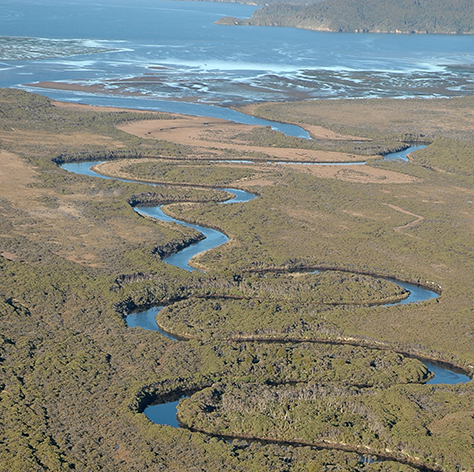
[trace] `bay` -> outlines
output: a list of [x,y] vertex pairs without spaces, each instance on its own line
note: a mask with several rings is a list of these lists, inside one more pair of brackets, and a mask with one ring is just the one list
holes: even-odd
[[[9,55],[0,59],[0,86],[20,87],[63,99],[86,103],[115,104],[123,98],[130,97],[169,102],[185,101],[188,106],[213,105],[228,106],[263,101],[323,98],[410,97],[456,96],[471,95],[474,91],[474,43],[471,36],[441,35],[409,35],[328,33],[287,28],[222,26],[213,23],[222,16],[249,17],[257,7],[230,3],[188,2],[159,0],[138,0],[132,4],[124,1],[108,0],[80,2],[48,0],[39,4],[32,0],[0,0],[0,16],[2,23],[2,35],[10,39]],[[61,92],[27,86],[43,81],[60,81],[86,88]],[[38,38],[37,59],[31,57],[31,45],[11,44],[15,37]],[[63,48],[58,40],[76,40],[75,47],[65,41]],[[16,60],[12,60],[11,51],[16,51]]]

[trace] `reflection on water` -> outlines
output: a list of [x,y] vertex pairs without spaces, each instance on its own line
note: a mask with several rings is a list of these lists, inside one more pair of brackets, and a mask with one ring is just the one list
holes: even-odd
[[175,400],[170,402],[153,405],[151,405],[145,408],[144,413],[150,421],[156,424],[172,426],[176,428],[180,426],[177,417],[177,407],[181,399],[188,397],[183,396],[177,400]]

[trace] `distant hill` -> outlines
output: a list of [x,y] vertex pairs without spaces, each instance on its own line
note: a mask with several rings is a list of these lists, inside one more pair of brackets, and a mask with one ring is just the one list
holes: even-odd
[[429,33],[452,34],[474,34],[474,0],[326,0],[322,2],[305,5],[299,5],[288,3],[272,4],[256,11],[251,18],[242,20],[235,18],[225,17],[218,21],[219,24],[229,24],[271,26],[282,26],[336,32],[369,32],[392,33]]

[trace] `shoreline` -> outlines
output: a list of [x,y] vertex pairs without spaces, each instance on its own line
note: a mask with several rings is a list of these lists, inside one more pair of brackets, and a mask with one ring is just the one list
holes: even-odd
[[[73,83],[49,81],[42,81],[35,83],[30,83],[22,84],[26,87],[30,87],[42,89],[61,90],[114,96],[137,97],[147,97],[143,94],[138,92],[130,92],[124,93],[106,88],[104,84],[98,85],[84,85],[77,83]],[[374,140],[368,138],[341,134],[324,127],[320,126],[294,122],[284,122],[287,124],[292,124],[298,126],[308,132],[312,139],[335,141],[359,141],[370,142]],[[262,103],[256,103],[239,107],[229,107],[229,109],[257,118],[259,117],[252,112]],[[171,99],[161,98],[159,100],[168,101],[174,101],[192,103],[198,103],[199,99],[195,97],[184,97]],[[207,121],[226,123],[235,123],[231,121],[217,118],[201,117]],[[96,105],[76,104],[69,102],[58,101],[58,103],[70,104],[72,106],[82,106],[97,107],[103,110],[104,108]],[[189,115],[170,112],[162,112],[181,118],[195,115]],[[137,110],[143,113],[160,113],[160,112]],[[259,125],[241,125],[250,127]],[[127,110],[123,108],[117,108],[121,111]],[[370,159],[372,157],[368,156],[364,158]],[[116,107],[104,107],[113,109]],[[274,102],[264,102],[268,104]],[[59,105],[64,107],[66,105]]]
[[[49,81],[40,81],[35,83],[26,83],[22,84],[22,87],[43,89],[59,90],[88,93],[93,94],[101,94],[107,96],[143,97],[150,98],[139,92],[130,92],[122,93],[122,92],[107,88],[104,84],[88,85],[76,83]],[[199,99],[196,97],[168,98],[164,97],[160,97],[159,100],[166,101],[194,103],[199,103]],[[99,105],[90,105],[94,107]],[[145,111],[148,112],[153,113],[153,111]],[[128,109],[129,112],[132,109]]]

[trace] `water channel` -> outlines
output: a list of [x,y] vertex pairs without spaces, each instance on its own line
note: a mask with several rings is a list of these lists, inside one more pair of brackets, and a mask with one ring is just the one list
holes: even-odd
[[[206,238],[164,259],[165,262],[189,271],[197,270],[189,265],[190,259],[201,252],[217,247],[228,241],[228,237],[222,233],[216,230],[174,219],[163,212],[160,206],[134,208],[139,213],[162,221],[178,223],[195,229],[203,234]],[[145,415],[153,422],[159,424],[180,427],[175,414],[180,398],[172,401],[148,406],[144,411]],[[155,318],[161,307],[154,307],[147,310],[128,315],[126,321],[128,327],[139,327],[146,330],[157,331],[164,336],[176,340],[174,336],[161,330],[157,324]],[[443,366],[423,361],[428,370],[435,375],[426,384],[451,384],[464,383],[471,380],[467,375],[451,370]],[[415,303],[429,300],[439,295],[435,292],[409,283],[391,280],[410,292],[407,298],[393,305]],[[71,163],[61,165],[64,169],[74,173],[108,179],[112,178],[94,172],[91,168],[103,161]],[[221,188],[235,196],[223,203],[247,202],[257,197],[253,194],[237,189]],[[399,159],[408,160],[407,155],[423,146],[417,146],[384,157],[387,159]],[[125,179],[118,179],[127,182],[132,182]]]
[[[71,3],[56,1],[45,4],[30,0],[15,2],[0,0],[3,11],[2,24],[4,35],[9,35],[10,44],[17,43],[15,48],[3,48],[1,86],[19,87],[41,93],[55,99],[83,103],[165,111],[217,117],[252,124],[263,124],[292,135],[309,138],[301,128],[254,119],[212,104],[225,104],[294,99],[294,89],[308,98],[350,98],[472,95],[472,63],[474,52],[472,38],[453,35],[394,35],[338,34],[306,31],[290,28],[233,28],[214,25],[214,21],[222,16],[248,17],[256,7],[231,3],[165,2],[158,0],[144,9],[146,15],[138,16],[142,1],[122,5],[106,0],[92,8],[89,2],[73,2],[74,13],[70,14]],[[82,85],[111,87],[111,95],[70,90],[40,89],[24,85],[41,81],[78,82]],[[205,228],[195,227],[206,235],[203,245],[167,259],[166,263],[177,264],[176,258],[181,259],[180,267],[190,271],[189,258],[201,251],[225,243],[227,237],[220,232],[214,241]],[[154,422],[176,426],[176,402],[148,407],[145,414]],[[127,325],[161,332],[155,321],[159,306],[127,317]],[[435,376],[429,383],[450,383],[467,382],[469,377],[426,363]],[[99,176],[88,169],[95,163],[65,164],[68,171],[91,176]],[[83,38],[83,48],[73,55],[65,54],[66,38]],[[120,95],[109,80],[117,77],[119,85],[124,83],[137,97]],[[407,288],[411,294],[403,303],[423,301],[423,292],[417,295],[418,287]],[[160,219],[161,208],[136,208],[142,213]],[[35,48],[31,57],[23,44],[25,36],[31,38]],[[90,49],[91,42],[106,49],[99,54]],[[197,97],[205,103],[178,101],[186,97]],[[130,80],[144,76],[153,76],[153,81]],[[96,42],[91,40],[91,31],[100,32]],[[122,19],[126,17],[128,25],[124,29]],[[16,51],[12,58],[5,51]],[[406,159],[404,155],[386,157]]]

